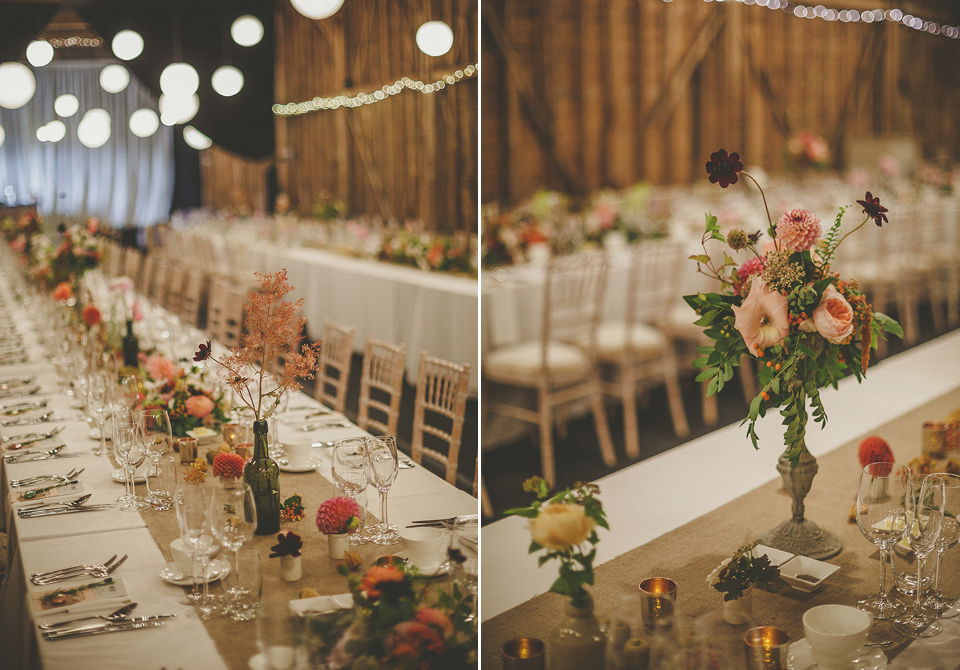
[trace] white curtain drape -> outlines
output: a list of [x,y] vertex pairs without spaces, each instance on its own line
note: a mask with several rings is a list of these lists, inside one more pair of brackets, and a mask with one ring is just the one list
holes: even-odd
[[[129,132],[128,121],[132,112],[143,107],[157,110],[157,101],[133,76],[126,90],[116,94],[107,93],[99,85],[99,72],[112,61],[59,62],[33,71],[37,81],[37,93],[28,104],[18,110],[0,109],[0,122],[6,133],[6,140],[0,148],[0,203],[21,204],[36,201],[40,215],[50,219],[77,219],[93,216],[110,225],[120,227],[128,225],[143,227],[168,220],[174,185],[173,129],[162,125],[152,137],[140,138]],[[90,149],[82,145],[77,136],[77,127],[86,110],[100,107],[111,115],[111,137],[103,147]],[[42,142],[35,135],[38,128],[55,119],[64,121],[67,135],[58,143]],[[78,112],[70,118],[60,118],[54,111],[55,97],[67,93],[75,95],[80,103]]]

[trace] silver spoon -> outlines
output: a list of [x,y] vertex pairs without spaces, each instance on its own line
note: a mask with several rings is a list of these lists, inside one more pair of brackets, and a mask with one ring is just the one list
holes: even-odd
[[107,615],[93,616],[89,616],[66,621],[47,624],[39,624],[38,627],[45,630],[55,629],[74,624],[78,622],[90,620],[96,620],[115,621],[123,619],[137,607],[138,603],[132,602]]

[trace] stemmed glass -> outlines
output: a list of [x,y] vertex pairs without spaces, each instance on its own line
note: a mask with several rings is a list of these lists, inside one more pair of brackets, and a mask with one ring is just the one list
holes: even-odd
[[956,610],[947,611],[952,607],[953,601],[943,598],[941,580],[941,566],[943,553],[960,542],[960,495],[960,476],[946,473],[936,473],[944,482],[944,514],[940,536],[936,546],[936,564],[934,582],[936,592],[928,596],[923,605],[924,611],[943,618],[952,618],[958,615]]
[[[334,443],[332,456],[331,469],[332,478],[337,487],[348,496],[355,499],[366,490],[368,483],[365,468],[365,445],[368,438],[358,437],[341,440]],[[350,534],[349,539],[351,545],[365,544],[368,540],[361,528]]]
[[880,548],[881,579],[879,593],[859,601],[858,608],[872,614],[877,619],[888,619],[903,613],[906,608],[904,604],[889,597],[886,585],[886,567],[889,562],[890,551],[906,534],[911,522],[912,508],[909,503],[911,492],[911,477],[909,468],[895,463],[878,462],[867,465],[861,471],[856,507],[856,520],[861,533]]
[[220,549],[215,540],[211,522],[212,512],[210,504],[210,496],[205,486],[198,484],[185,484],[177,488],[174,496],[176,512],[184,547],[201,566],[203,586],[203,595],[196,600],[199,616],[203,620],[209,619],[216,611],[215,600],[209,593],[208,568],[211,557]]
[[117,498],[121,511],[138,511],[150,506],[149,502],[136,494],[134,475],[136,470],[145,460],[146,452],[143,443],[138,437],[136,424],[126,423],[115,416],[112,437],[113,448],[116,459],[124,471],[125,494]]
[[365,446],[366,451],[364,465],[367,481],[377,489],[381,498],[381,522],[371,529],[372,534],[369,540],[379,545],[390,545],[400,542],[398,528],[388,524],[387,493],[397,475],[399,467],[398,456],[395,437],[391,436],[380,436],[367,439]]
[[94,420],[98,427],[100,444],[99,449],[95,448],[92,453],[96,456],[102,455],[106,452],[105,431],[105,420],[109,402],[108,393],[109,389],[107,376],[102,373],[94,373],[88,376],[87,391],[87,406],[88,412]]
[[443,527],[451,531],[451,549],[459,551],[460,555],[454,560],[452,551],[448,564],[453,570],[454,577],[464,591],[471,595],[471,615],[467,618],[476,625],[479,585],[478,581],[479,565],[479,550],[478,523],[475,519],[462,522],[443,523]]
[[895,630],[906,637],[931,637],[940,633],[942,628],[933,615],[924,612],[922,603],[923,599],[922,581],[924,564],[929,553],[935,549],[940,538],[944,514],[945,481],[939,475],[933,474],[925,476],[918,491],[912,486],[909,495],[910,504],[913,509],[913,529],[910,535],[910,543],[917,560],[917,587],[913,607],[914,611],[911,615],[897,618],[894,623]]
[[239,578],[239,551],[243,544],[252,538],[257,524],[257,516],[253,493],[250,486],[242,482],[238,482],[213,488],[211,503],[211,527],[214,535],[224,547],[234,552],[234,570],[230,580],[234,585],[226,589],[226,605],[229,609],[232,600],[242,595]]
[[168,501],[162,499],[161,492],[152,492],[149,480],[151,475],[159,475],[159,460],[170,448],[172,444],[172,431],[168,411],[161,409],[149,409],[139,412],[139,425],[140,437],[145,445],[147,453],[152,458],[152,466],[147,473],[147,499],[156,509],[168,509],[167,505]]

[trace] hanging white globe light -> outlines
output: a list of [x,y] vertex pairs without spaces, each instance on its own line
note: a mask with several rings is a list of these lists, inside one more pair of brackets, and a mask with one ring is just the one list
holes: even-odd
[[146,108],[142,108],[134,111],[130,116],[128,125],[131,132],[136,136],[142,138],[146,138],[151,136],[158,130],[160,123],[157,113],[150,109]]
[[34,96],[36,89],[36,82],[33,72],[27,66],[17,62],[5,62],[0,65],[0,107],[12,109],[17,109],[28,103]]
[[50,63],[54,56],[54,49],[52,45],[45,40],[36,40],[31,42],[26,49],[26,58],[31,65],[38,68],[46,65]]
[[328,18],[337,12],[343,4],[345,0],[291,0],[291,4],[299,13],[308,18],[316,20]]
[[416,42],[419,49],[425,54],[433,57],[437,57],[447,53],[452,48],[453,42],[453,33],[451,28],[443,21],[427,21],[420,26],[416,34]]
[[130,80],[130,75],[128,71],[124,66],[117,64],[110,64],[103,68],[100,73],[99,80],[101,86],[106,92],[115,94],[120,92],[127,88]]
[[143,39],[140,34],[132,30],[126,29],[117,33],[112,40],[112,50],[114,54],[118,59],[126,61],[132,60],[139,56],[143,51],[144,45]]
[[231,35],[233,39],[238,45],[246,47],[257,45],[262,40],[264,33],[263,25],[260,20],[251,15],[242,15],[235,20],[231,26]]
[[169,126],[185,123],[192,119],[199,110],[199,99],[197,95],[179,96],[161,95],[158,104],[160,111],[160,119],[163,124]]
[[81,120],[77,129],[77,135],[80,142],[85,146],[92,149],[101,147],[109,140],[112,131],[111,126],[111,119],[109,113],[105,110],[101,108],[95,108],[88,111]]
[[201,132],[192,126],[188,126],[184,127],[183,134],[184,140],[190,147],[200,151],[210,148],[213,144],[211,139]]
[[66,136],[66,126],[62,121],[54,120],[38,128],[36,135],[38,140],[51,142],[55,143],[60,141]]
[[36,136],[39,141],[44,142],[48,141],[48,138],[47,134],[48,130],[46,125],[39,127],[36,131]]
[[56,97],[54,104],[54,110],[59,116],[67,118],[73,116],[79,110],[79,102],[77,97],[71,94],[64,94]]
[[5,132],[2,126],[0,126],[0,146],[2,146],[5,140]]
[[169,96],[187,97],[196,93],[199,86],[199,76],[195,68],[188,64],[180,62],[171,64],[165,67],[160,76],[160,87],[163,93]]
[[243,88],[244,82],[244,76],[240,70],[232,66],[222,66],[215,70],[211,78],[211,84],[215,92],[225,97],[229,97],[235,95]]

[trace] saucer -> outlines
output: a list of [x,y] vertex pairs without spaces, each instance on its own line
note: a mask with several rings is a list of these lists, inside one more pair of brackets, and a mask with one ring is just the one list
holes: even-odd
[[[788,653],[787,666],[788,670],[815,670],[819,667],[814,660],[809,644],[805,638],[790,644]],[[861,650],[861,654],[850,664],[849,670],[882,670],[887,667],[888,662],[886,656],[878,649],[865,647]]]
[[[88,439],[99,441],[100,439],[100,432],[99,427],[95,426],[88,432]],[[112,440],[111,434],[106,434],[103,439],[108,442]]]
[[[134,482],[145,482],[146,480],[145,472],[149,466],[141,465],[134,473]],[[111,472],[111,477],[115,482],[123,484],[125,481],[124,469],[120,468],[116,468]]]
[[312,459],[308,464],[294,465],[290,464],[286,458],[281,458],[277,460],[279,469],[285,472],[296,473],[301,473],[313,471],[320,467],[323,463],[323,458],[318,458]]
[[409,565],[415,566],[419,571],[421,576],[431,577],[448,573],[448,568],[445,557],[428,565],[424,566],[419,565],[410,561],[408,553],[404,550],[393,553],[396,557],[407,559]]
[[[163,568],[159,572],[160,577],[165,581],[176,586],[191,586],[194,580],[183,576],[175,562],[170,562]],[[231,569],[229,564],[226,560],[220,559],[214,559],[207,565],[207,576],[208,582],[216,581],[229,574]]]
[[260,652],[251,657],[248,662],[250,670],[270,670],[271,667],[293,667],[292,663],[288,664],[290,659],[294,658],[296,651],[293,647],[284,646],[270,647],[271,652],[278,654],[281,661],[281,665],[273,666],[269,663],[265,652]]

